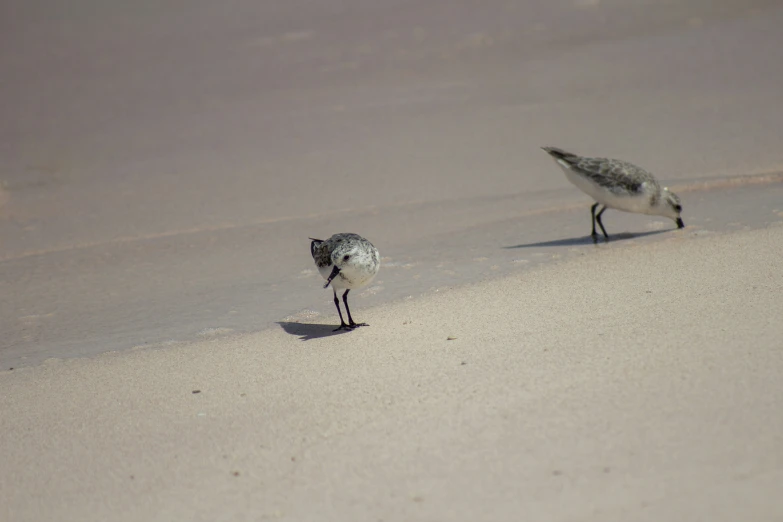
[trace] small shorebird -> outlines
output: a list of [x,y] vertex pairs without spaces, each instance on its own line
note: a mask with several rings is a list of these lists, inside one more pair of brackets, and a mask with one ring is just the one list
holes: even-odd
[[[347,233],[340,233],[332,236],[325,241],[311,238],[311,254],[320,273],[326,281],[325,289],[331,284],[334,292],[334,300],[342,325],[333,331],[348,330],[361,326],[369,326],[365,323],[355,323],[349,310],[347,296],[351,289],[363,287],[369,283],[379,271],[380,265],[380,258],[379,253],[372,243],[357,234]],[[337,289],[346,289],[342,296],[349,321],[347,325],[343,319],[337,294]]]
[[[609,237],[601,221],[601,215],[608,208],[629,212],[663,216],[672,219],[680,229],[685,226],[680,216],[682,209],[679,197],[665,187],[661,187],[653,175],[649,172],[631,163],[615,159],[582,157],[555,147],[541,147],[550,154],[565,173],[567,178],[580,189],[597,201],[591,208],[592,222],[592,239],[597,242],[597,235],[595,225],[597,221],[607,241]],[[596,215],[596,208],[602,204],[601,210]]]

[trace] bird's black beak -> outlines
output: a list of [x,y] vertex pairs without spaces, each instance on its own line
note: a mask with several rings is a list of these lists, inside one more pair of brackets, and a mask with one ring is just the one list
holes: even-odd
[[326,285],[325,283],[324,288],[327,288],[334,278],[338,275],[340,271],[339,267],[335,265],[330,275],[327,280]]
[[677,218],[676,221],[676,222],[678,229],[681,229],[685,227],[683,220],[681,218]]

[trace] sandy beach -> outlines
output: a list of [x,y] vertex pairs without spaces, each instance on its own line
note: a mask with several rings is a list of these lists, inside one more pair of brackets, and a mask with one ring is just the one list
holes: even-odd
[[[220,2],[68,2],[10,0],[0,11],[0,442],[0,521],[477,521],[783,521],[783,320],[783,159],[781,155],[783,8],[774,0],[496,0]],[[589,236],[591,200],[569,183],[542,149],[545,145],[632,161],[649,169],[683,199],[684,230],[664,218],[607,211],[603,218],[612,240],[594,245]],[[335,305],[310,259],[308,237],[327,237],[336,232],[359,232],[380,248],[382,269],[371,285],[351,293],[352,313],[370,327],[335,335]]]
[[783,225],[767,229],[692,239],[674,237],[654,244],[599,251],[510,278],[447,290],[432,296],[361,311],[371,327],[332,336],[333,323],[285,324],[283,329],[222,340],[49,363],[4,373],[0,382],[4,455],[2,520],[569,520],[780,520],[783,510],[777,491],[783,481],[782,350],[783,327],[779,260],[783,254]]

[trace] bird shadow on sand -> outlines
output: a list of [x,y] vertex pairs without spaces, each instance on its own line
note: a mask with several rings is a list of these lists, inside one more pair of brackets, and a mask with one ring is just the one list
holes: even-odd
[[290,322],[277,322],[287,333],[295,336],[299,336],[300,340],[304,341],[337,335],[341,335],[350,332],[350,330],[333,331],[336,327],[336,325],[306,323]]
[[[590,245],[595,244],[599,245],[607,242],[602,236],[598,241],[594,242],[591,236],[587,236],[547,241],[507,246],[501,247],[507,249],[545,247],[561,247]],[[613,242],[631,239],[636,239],[648,236],[669,232],[669,229],[658,230],[632,234],[630,233],[622,233],[610,235],[609,242]]]

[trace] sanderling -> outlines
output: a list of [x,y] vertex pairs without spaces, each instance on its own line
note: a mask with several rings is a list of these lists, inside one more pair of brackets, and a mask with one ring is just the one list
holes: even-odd
[[[346,329],[350,330],[360,326],[367,326],[367,323],[355,323],[349,310],[347,298],[349,291],[354,288],[359,288],[368,284],[378,272],[380,267],[380,258],[379,253],[372,243],[357,234],[349,233],[340,233],[334,235],[325,241],[311,238],[311,254],[320,273],[326,280],[325,289],[331,284],[334,292],[334,301],[342,324],[335,331]],[[337,289],[346,289],[342,295],[349,321],[348,325],[344,322],[337,294]]]
[[[598,241],[595,225],[597,221],[607,241],[609,239],[601,220],[602,213],[608,208],[629,212],[663,216],[673,219],[679,229],[685,226],[680,216],[682,209],[680,198],[666,187],[661,187],[653,175],[649,172],[633,164],[621,160],[606,158],[594,158],[582,157],[555,147],[541,147],[552,156],[571,182],[597,202],[591,207],[592,223],[592,239]],[[596,214],[596,207],[603,205],[602,209]]]

